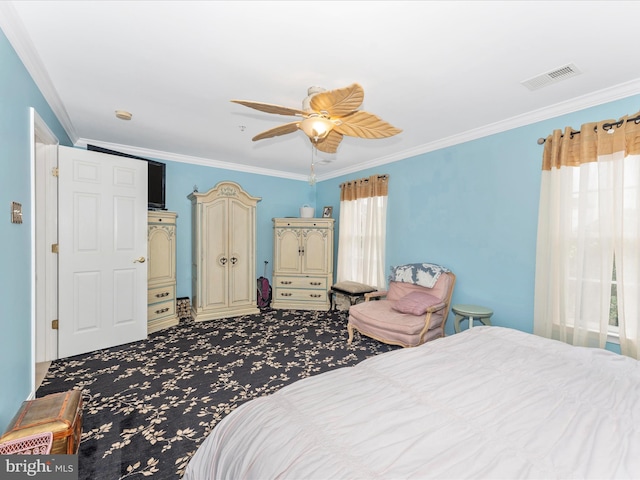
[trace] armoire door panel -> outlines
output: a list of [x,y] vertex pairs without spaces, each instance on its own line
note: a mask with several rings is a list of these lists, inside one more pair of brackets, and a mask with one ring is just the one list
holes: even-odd
[[252,269],[248,267],[256,262],[252,244],[249,239],[254,237],[254,223],[253,208],[232,198],[229,203],[229,237],[228,241],[229,249],[229,301],[230,305],[250,302],[254,294],[254,282],[249,276]]
[[203,288],[202,304],[203,308],[216,307],[226,304],[227,290],[227,281],[229,258],[227,246],[227,234],[224,225],[228,220],[227,203],[223,200],[218,200],[203,206],[203,243],[208,250],[203,258],[202,267]]
[[212,308],[226,306],[228,293],[228,287],[226,279],[228,267],[221,265],[213,259],[207,267],[207,274],[203,277],[205,278],[204,283],[202,286],[203,291],[202,304],[202,308]]
[[149,262],[148,277],[149,284],[169,281],[173,279],[175,275],[175,266],[170,258],[166,258],[172,252],[173,244],[173,237],[172,232],[162,226],[150,226],[149,235],[149,258],[163,259],[164,261]]
[[301,242],[300,229],[276,229],[275,236],[276,247],[275,249],[274,270],[282,274],[301,273]]
[[308,274],[324,274],[328,272],[328,246],[326,230],[306,230],[303,235],[304,242],[303,244],[304,254],[302,255],[303,265],[302,272]]
[[248,288],[246,269],[242,264],[245,262],[239,262],[230,268],[229,284],[229,306],[241,304],[245,304],[251,301],[251,295]]

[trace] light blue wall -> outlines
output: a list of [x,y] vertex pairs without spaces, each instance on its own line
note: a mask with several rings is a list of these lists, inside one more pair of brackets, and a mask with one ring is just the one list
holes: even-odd
[[[543,146],[537,145],[537,139],[570,125],[576,129],[586,122],[617,118],[638,112],[640,95],[624,99],[418,156],[354,174],[322,182],[318,185],[317,200],[318,205],[334,205],[334,217],[339,218],[339,184],[346,180],[365,177],[374,174],[390,174],[388,212],[386,266],[425,261],[440,263],[450,268],[458,276],[452,302],[486,305],[494,310],[493,323],[529,332],[533,331],[533,306],[537,220]],[[451,320],[447,325],[447,333],[454,332]],[[608,347],[619,352],[615,345]]]
[[[189,194],[196,183],[202,193],[224,179],[236,181],[252,195],[263,198],[258,205],[257,273],[262,276],[264,260],[269,261],[268,277],[272,272],[272,217],[297,216],[300,205],[308,204],[318,208],[333,204],[335,218],[339,218],[339,183],[376,173],[390,173],[389,214],[386,266],[425,260],[444,264],[455,272],[458,279],[453,301],[459,303],[479,303],[494,308],[493,323],[532,332],[533,293],[537,216],[542,148],[535,143],[537,139],[567,125],[577,128],[583,123],[606,118],[615,119],[638,110],[640,95],[629,98],[379,167],[319,183],[314,188],[303,182],[167,161],[167,208],[178,213],[177,292],[179,297],[191,295],[191,226]],[[0,211],[0,415],[0,431],[4,428],[30,390],[31,355],[30,346],[30,227],[29,106],[34,107],[64,145],[70,145],[70,141],[4,36],[0,33],[0,203],[7,211],[4,221]],[[22,202],[25,213],[24,224],[15,226],[8,221],[8,206],[11,201]],[[446,333],[453,332],[450,321]]]
[[256,261],[256,275],[261,276],[264,272],[264,261],[268,261],[267,270],[269,279],[272,273],[273,241],[273,232],[272,217],[298,216],[300,206],[306,203],[313,205],[316,189],[304,182],[194,165],[166,161],[167,166],[166,183],[166,195],[167,209],[178,213],[177,226],[177,297],[191,297],[191,201],[187,198],[196,184],[199,192],[204,193],[222,181],[234,181],[251,195],[263,199],[257,204]]
[[[32,219],[30,213],[31,206],[30,167],[30,106],[34,108],[58,138],[61,144],[70,145],[69,139],[8,41],[0,29],[0,234],[0,433],[4,429],[21,404],[28,396],[31,390],[31,278],[31,236]],[[10,224],[9,207],[12,201],[22,203],[23,224]]]

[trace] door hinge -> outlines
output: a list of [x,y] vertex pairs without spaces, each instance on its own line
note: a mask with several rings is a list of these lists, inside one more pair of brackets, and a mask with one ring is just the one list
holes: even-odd
[[57,177],[59,176],[59,168],[57,167],[53,167],[51,172],[52,176]]
[[59,245],[56,243],[51,245],[51,252],[56,254],[59,253]]
[[51,328],[55,330],[58,330],[59,324],[59,320],[57,319],[53,320],[52,320],[51,324]]

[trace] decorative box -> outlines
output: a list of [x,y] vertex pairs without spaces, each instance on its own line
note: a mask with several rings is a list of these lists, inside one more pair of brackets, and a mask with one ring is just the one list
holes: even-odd
[[53,432],[53,442],[50,454],[77,454],[82,432],[82,400],[81,391],[77,390],[70,391],[53,394],[33,400],[23,402],[22,406],[10,423],[6,431],[0,439],[0,443],[44,432]]

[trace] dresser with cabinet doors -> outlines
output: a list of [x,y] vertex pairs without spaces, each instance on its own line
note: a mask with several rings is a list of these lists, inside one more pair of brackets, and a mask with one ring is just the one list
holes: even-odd
[[151,333],[178,324],[179,320],[176,311],[176,225],[177,213],[165,211],[148,211],[148,289],[147,332]]
[[258,313],[255,267],[256,263],[256,205],[262,199],[250,195],[235,182],[223,181],[205,193],[194,192],[188,196],[192,204],[192,308],[193,318],[198,321]]
[[274,231],[273,309],[330,310],[329,290],[333,279],[333,245],[334,219],[328,218],[273,218]]

